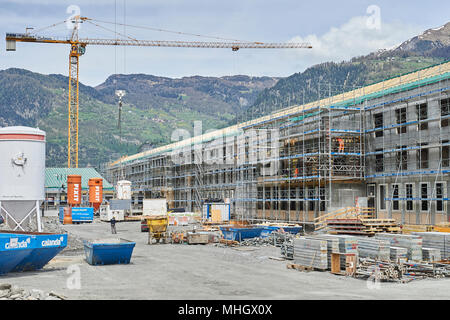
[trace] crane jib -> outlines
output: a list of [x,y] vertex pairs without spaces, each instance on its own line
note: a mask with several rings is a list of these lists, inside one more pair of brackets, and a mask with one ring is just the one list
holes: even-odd
[[36,37],[16,34],[7,34],[6,39],[8,41],[30,42],[41,43],[78,44],[83,46],[90,45],[104,45],[127,46],[147,46],[170,47],[187,47],[210,48],[229,48],[233,49],[238,48],[267,48],[282,49],[286,48],[290,49],[303,48],[313,48],[309,43],[274,43],[252,42],[213,42],[191,41],[172,41],[150,40],[111,39],[79,39],[76,41],[69,39]]

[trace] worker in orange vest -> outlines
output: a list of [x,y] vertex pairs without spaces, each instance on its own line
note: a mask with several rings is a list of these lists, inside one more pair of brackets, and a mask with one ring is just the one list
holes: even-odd
[[339,152],[344,152],[344,140],[341,138],[339,138],[337,139],[339,143],[339,147],[338,152],[341,153]]

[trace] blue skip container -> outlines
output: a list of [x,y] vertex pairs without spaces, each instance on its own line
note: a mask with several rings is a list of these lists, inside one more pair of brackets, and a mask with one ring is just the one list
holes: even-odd
[[223,238],[227,240],[240,241],[245,239],[259,237],[263,229],[263,227],[240,227],[224,226],[220,226],[220,229],[223,235]]
[[0,231],[0,275],[9,272],[32,271],[37,270],[42,268],[61,251],[67,246],[67,234],[58,234],[46,233],[28,232]]
[[269,236],[272,232],[279,229],[283,229],[286,233],[296,234],[300,232],[302,229],[302,227],[300,226],[264,226],[264,228],[261,233],[260,237],[265,238]]
[[31,237],[25,235],[6,233],[0,233],[0,274],[4,274],[10,272],[23,260],[32,252],[31,243]]
[[130,262],[133,250],[136,243],[128,240],[122,239],[101,239],[90,241],[84,240],[84,246],[85,254],[87,262],[91,265],[125,264],[129,264]]

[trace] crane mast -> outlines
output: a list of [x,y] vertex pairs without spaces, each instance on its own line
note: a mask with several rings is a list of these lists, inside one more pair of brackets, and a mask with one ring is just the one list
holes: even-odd
[[79,107],[79,58],[84,52],[84,47],[82,48],[78,42],[78,31],[79,21],[75,19],[71,39],[71,47],[69,55],[69,75],[68,98],[68,158],[67,163],[69,168],[73,167],[78,168],[78,143]]
[[79,143],[78,135],[79,129],[79,57],[85,53],[87,45],[139,46],[168,47],[203,48],[229,48],[236,51],[242,48],[267,48],[280,49],[287,48],[291,49],[300,48],[313,48],[309,43],[274,43],[252,42],[245,42],[231,41],[227,42],[177,41],[143,40],[139,40],[126,36],[129,39],[98,39],[88,38],[80,39],[78,34],[79,28],[79,24],[87,21],[94,20],[86,17],[76,16],[69,22],[73,23],[73,28],[70,38],[43,37],[27,33],[6,33],[6,51],[16,51],[16,42],[66,44],[70,44],[69,63],[68,109],[68,153],[67,162],[68,168],[78,167],[79,157],[78,159]]

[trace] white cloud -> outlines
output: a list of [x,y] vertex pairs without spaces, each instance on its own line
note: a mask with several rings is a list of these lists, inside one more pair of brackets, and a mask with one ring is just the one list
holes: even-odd
[[[312,45],[313,49],[309,50],[299,50],[294,53],[295,56],[302,59],[302,64],[311,64],[329,61],[334,61],[336,62],[349,59],[356,56],[363,55],[382,49],[391,48],[416,35],[423,31],[417,26],[407,25],[397,22],[388,23],[381,21],[381,29],[376,29],[368,27],[367,22],[368,17],[364,16],[358,16],[350,19],[345,23],[338,27],[331,27],[329,31],[322,35],[311,34],[304,37],[298,36],[292,38],[289,42],[308,42]],[[292,56],[292,52],[287,53]]]
[[[150,26],[193,33],[216,35],[225,37],[272,42],[282,42],[304,28],[308,28],[310,35],[294,37],[289,41],[298,42],[310,42],[314,49],[266,49],[243,49],[236,52],[223,49],[150,48],[134,47],[103,47],[89,46],[80,63],[80,79],[84,84],[97,85],[113,73],[142,73],[173,77],[197,75],[214,76],[245,74],[256,76],[288,76],[321,62],[347,60],[353,57],[396,45],[425,30],[424,26],[413,26],[398,22],[384,22],[382,10],[380,30],[367,28],[367,17],[355,16],[344,23],[327,29],[323,27],[333,25],[333,15],[341,15],[337,12],[325,12],[321,20],[308,16],[295,20],[292,13],[300,10],[302,6],[293,6],[296,1],[284,0],[284,6],[266,3],[254,9],[254,0],[240,0],[210,4],[208,0],[182,1],[153,0],[148,2],[135,0],[127,0],[127,24]],[[89,1],[85,0],[0,0],[0,33],[22,31],[28,26],[39,28],[67,18],[66,7],[72,3],[79,5],[83,15],[107,21],[114,21],[114,2],[110,0]],[[19,43],[16,52],[6,52],[4,40],[0,39],[0,70],[12,67],[24,68],[37,72],[67,74],[68,46]],[[200,40],[194,37],[187,38],[170,34],[128,27],[125,32],[139,39],[170,40]],[[110,37],[111,33],[85,23],[80,32],[80,37]],[[67,36],[67,29],[63,26],[48,29],[42,34],[54,36]],[[122,22],[122,11],[123,0],[117,0],[118,22]],[[353,11],[352,15],[363,15],[367,12]],[[419,21],[411,17],[411,23]],[[122,26],[117,30],[122,33]],[[110,24],[105,27],[113,28]]]

